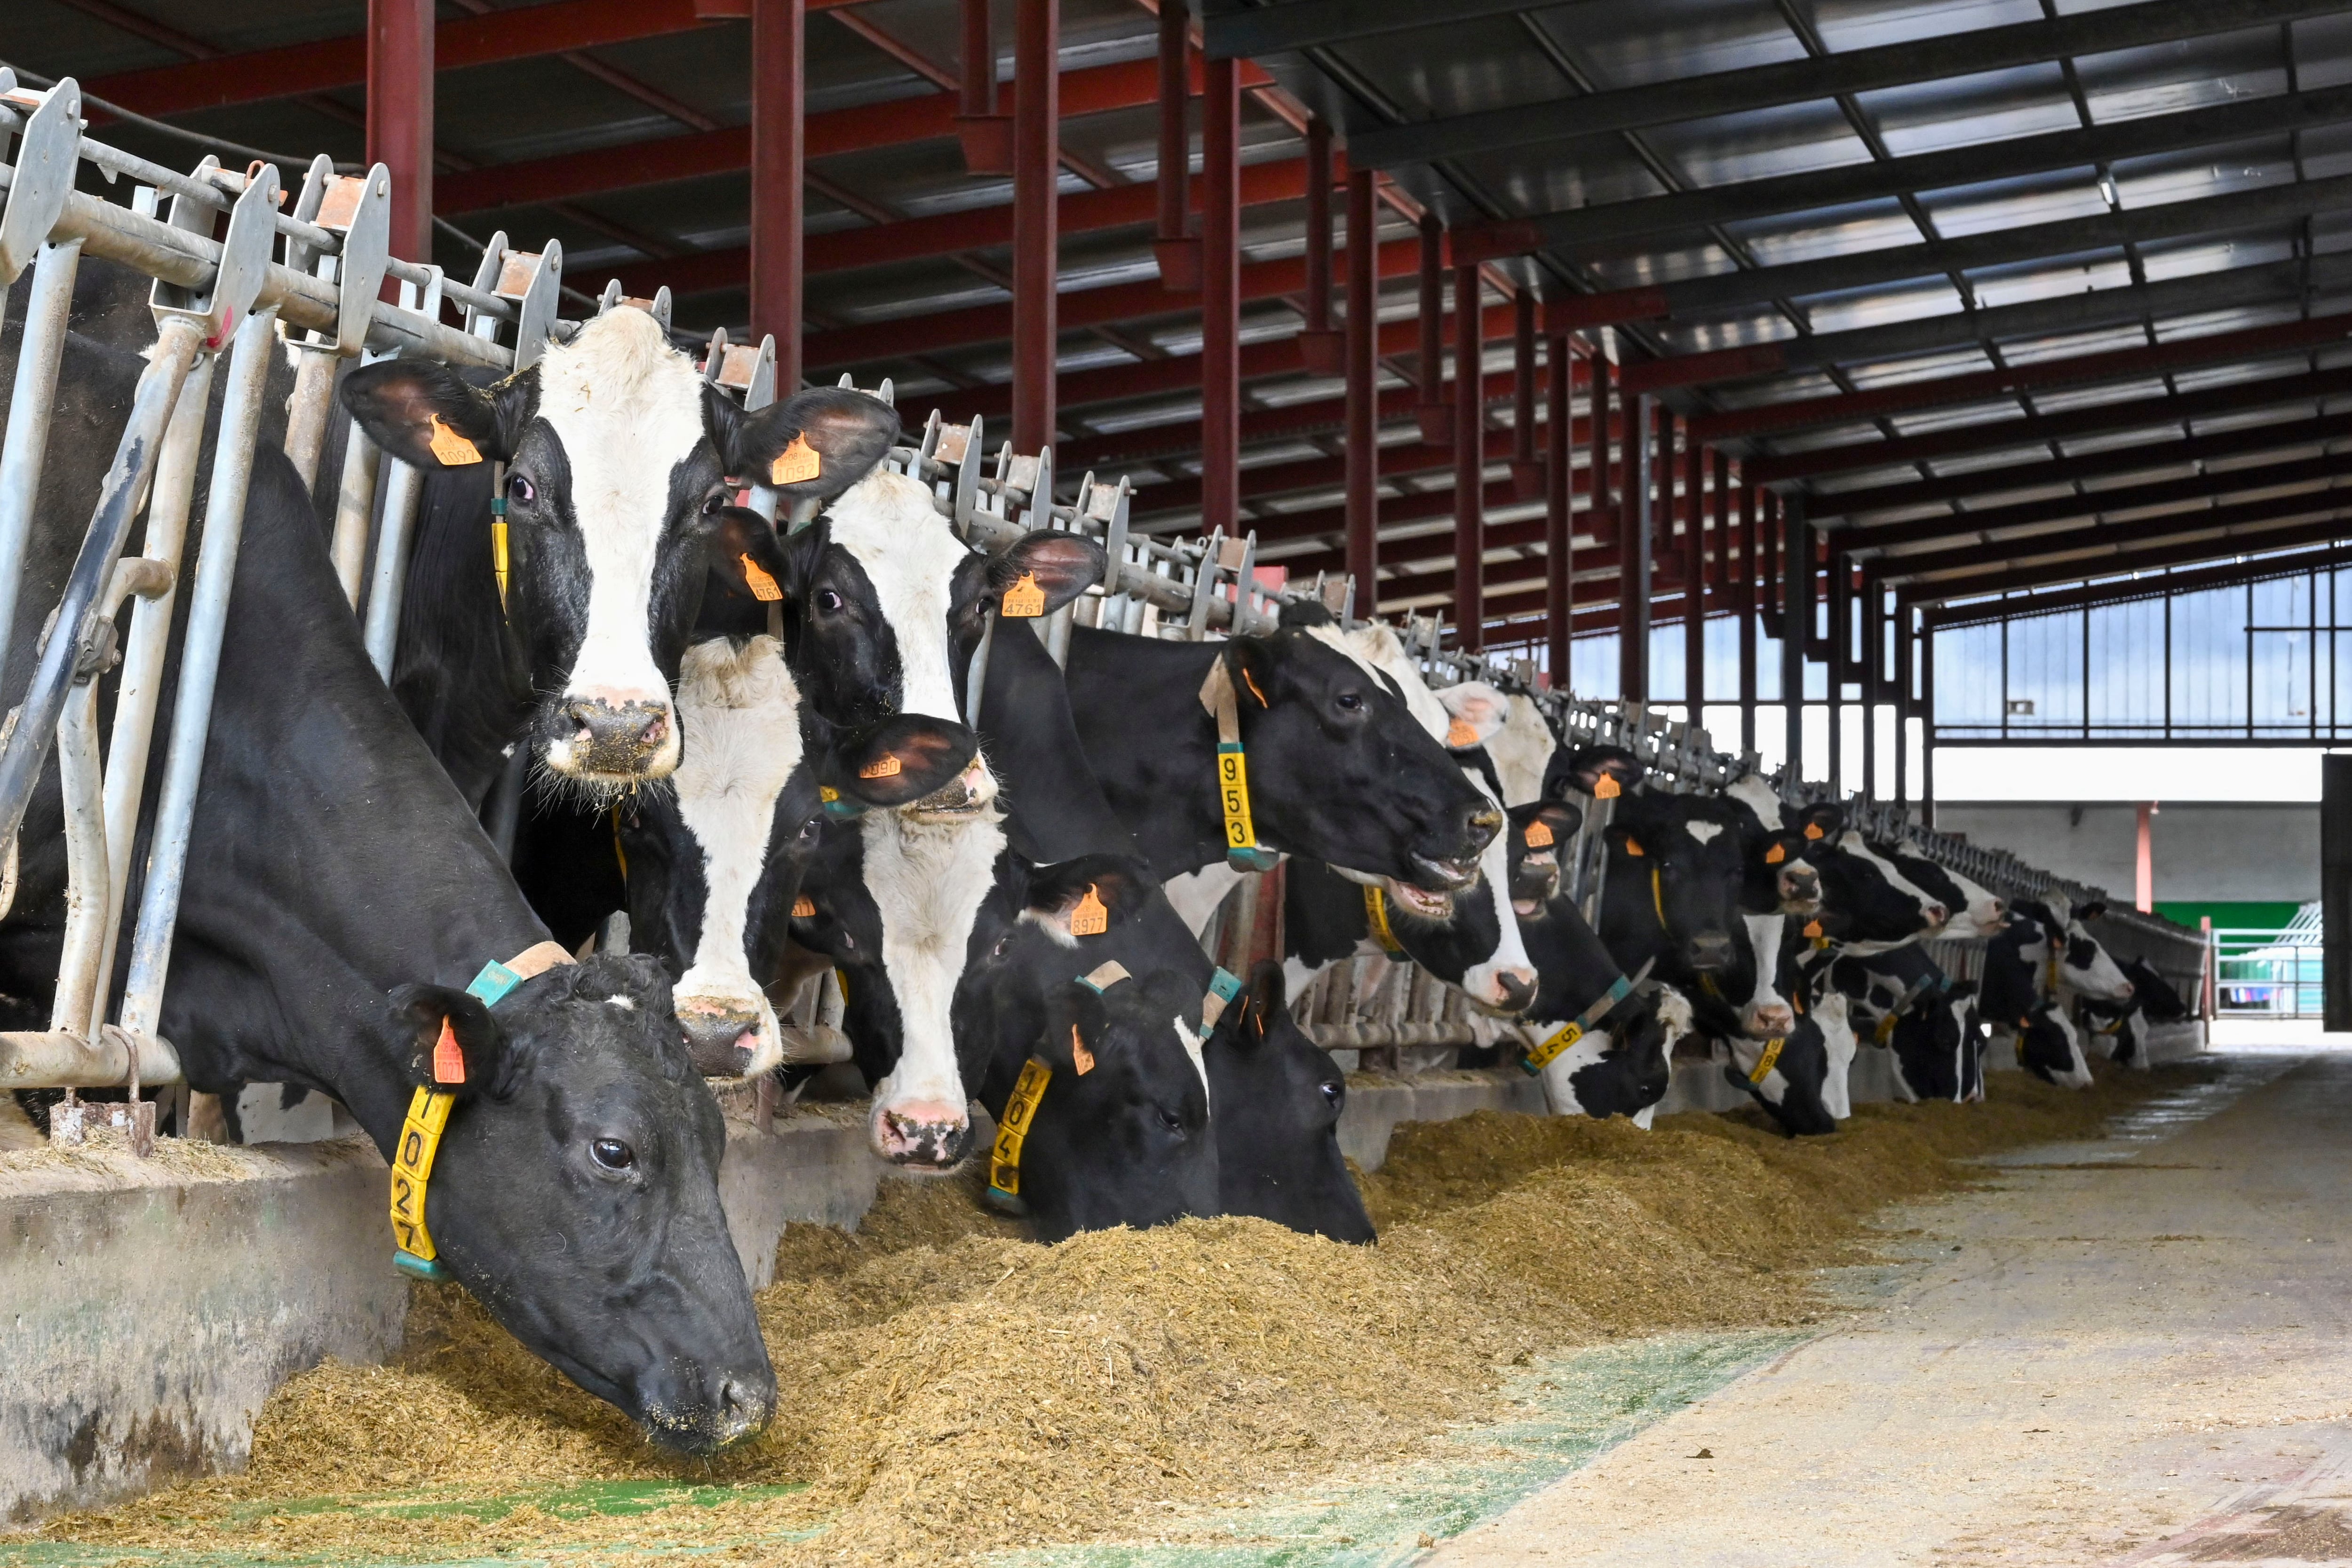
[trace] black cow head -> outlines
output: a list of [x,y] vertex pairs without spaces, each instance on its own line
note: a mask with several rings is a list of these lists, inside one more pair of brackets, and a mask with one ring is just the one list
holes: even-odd
[[1328,626],[1289,625],[1270,633],[1232,638],[1223,647],[1246,756],[1255,828],[1261,844],[1436,892],[1465,890],[1478,881],[1480,853],[1503,826],[1500,809],[1467,779],[1460,764],[1418,720],[1390,680],[1348,649],[1343,636]]
[[1963,1101],[1981,1096],[1981,1029],[1975,1008],[1975,982],[1963,980],[1922,988],[1897,1015],[1888,1040],[1901,1082],[1914,1099]]
[[1289,1014],[1282,966],[1263,960],[1254,967],[1245,994],[1226,1010],[1204,1048],[1219,1155],[1222,1211],[1258,1216],[1302,1232],[1348,1242],[1370,1242],[1377,1236],[1339,1146],[1338,1127],[1346,1097],[1345,1078],[1331,1056],[1307,1038]]
[[1934,910],[1918,894],[1889,879],[1889,866],[1865,852],[1824,842],[1811,849],[1807,856],[1822,875],[1823,927],[1832,937],[1849,944],[1886,945],[1907,942],[1926,933],[1943,917],[1938,905]]
[[506,612],[528,656],[534,706],[530,741],[537,761],[553,775],[603,793],[667,774],[679,759],[679,739],[669,689],[702,598],[709,538],[729,499],[728,476],[746,434],[793,423],[809,393],[747,417],[706,382],[648,314],[624,308],[596,318],[525,371],[482,390],[446,365],[403,358],[352,371],[342,382],[342,402],[370,438],[395,458],[426,470],[502,464],[510,580]]
[[1694,972],[1722,976],[1742,966],[1739,897],[1745,875],[1742,842],[1736,811],[1718,801],[1700,797],[1639,794],[1622,799],[1609,835],[1613,853],[1609,878],[1625,891],[1610,894],[1612,904],[1643,906],[1664,929],[1671,950]]
[[2059,1086],[2080,1089],[2089,1087],[2094,1081],[2076,1026],[2055,1000],[2041,1000],[2011,1024],[2017,1063],[2036,1076]]
[[[719,1113],[677,1036],[667,977],[650,957],[599,956],[526,980],[492,1010],[467,992],[437,986],[404,986],[392,994],[388,1021],[411,1055],[410,1082],[457,1094],[430,1179],[426,1220],[443,1262],[520,1342],[590,1392],[625,1411],[664,1446],[703,1454],[757,1432],[773,1410],[777,1388],[717,1189],[725,1136]],[[446,1021],[463,1056],[463,1082],[451,1084],[436,1049]]]
[[1100,992],[1082,980],[1066,981],[1047,997],[1045,1021],[1033,1052],[1052,1072],[1021,1152],[1019,1193],[1042,1240],[1058,1241],[1080,1230],[1158,1225],[1183,1217],[1217,1213],[1219,1170],[1207,1086],[1182,1018],[1199,1007],[1199,994],[1182,976],[1166,970],[1108,984]]
[[1571,749],[1562,747],[1555,750],[1546,766],[1542,787],[1543,799],[1562,799],[1570,791],[1594,796],[1602,776],[1613,780],[1621,792],[1631,791],[1642,779],[1644,770],[1639,759],[1626,748],[1609,745],[1592,745]]
[[1566,885],[1578,831],[1583,823],[1581,809],[1562,800],[1542,800],[1509,809],[1509,893],[1514,911],[1522,923],[1546,918],[1550,903],[1569,891]]

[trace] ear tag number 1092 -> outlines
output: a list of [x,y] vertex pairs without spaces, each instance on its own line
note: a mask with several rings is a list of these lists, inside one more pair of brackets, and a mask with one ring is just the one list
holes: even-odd
[[438,414],[431,416],[429,447],[435,458],[445,467],[467,466],[480,464],[484,459],[476,444],[461,434],[445,424]]
[[799,435],[772,461],[770,482],[777,486],[802,483],[818,478],[822,471],[821,455],[808,443],[804,434]]

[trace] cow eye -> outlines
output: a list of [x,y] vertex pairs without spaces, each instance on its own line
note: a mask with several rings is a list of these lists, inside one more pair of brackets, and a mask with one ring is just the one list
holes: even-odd
[[528,506],[536,500],[536,490],[531,481],[524,475],[519,472],[509,473],[506,487],[509,499],[515,504]]
[[1351,712],[1360,710],[1364,705],[1364,699],[1360,693],[1353,691],[1343,691],[1335,697],[1335,706],[1343,711]]
[[636,1157],[633,1148],[626,1143],[617,1139],[601,1138],[593,1142],[591,1147],[592,1156],[599,1166],[612,1171],[624,1171],[635,1166]]
[[723,489],[711,493],[702,504],[701,512],[704,517],[715,517],[726,507],[729,497],[729,493]]
[[1344,1086],[1337,1082],[1325,1082],[1319,1085],[1322,1093],[1328,1104],[1336,1109],[1340,1105],[1344,1098]]
[[845,602],[840,593],[829,589],[819,591],[814,597],[815,606],[819,612],[829,614],[838,612],[844,606]]
[[1157,1114],[1163,1128],[1173,1134],[1181,1135],[1185,1131],[1182,1120],[1179,1114],[1163,1107],[1159,1109]]

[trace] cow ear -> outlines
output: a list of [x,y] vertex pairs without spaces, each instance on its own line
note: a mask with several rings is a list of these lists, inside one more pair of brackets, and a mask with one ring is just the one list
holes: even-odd
[[894,808],[917,801],[944,788],[968,767],[978,748],[978,737],[965,726],[919,715],[898,715],[845,736],[829,755],[824,771],[828,785],[872,808]]
[[407,1046],[405,1071],[410,1084],[466,1098],[480,1095],[499,1096],[504,1091],[509,1054],[503,1031],[485,1003],[467,991],[433,985],[407,985],[390,992],[393,1027]]
[[1045,1029],[1034,1053],[1059,1079],[1069,1075],[1083,1079],[1096,1070],[1110,1049],[1110,1016],[1105,996],[1085,982],[1073,979],[1055,988],[1048,996]]
[[1503,729],[1510,709],[1507,695],[1486,682],[1471,680],[1433,693],[1454,721],[1445,741],[1450,749],[1465,749],[1487,743]]
[[728,476],[776,489],[788,502],[831,501],[874,471],[900,436],[898,411],[870,395],[846,387],[808,388],[764,409],[739,417],[720,451]]
[[1274,648],[1267,639],[1256,635],[1229,638],[1223,645],[1223,654],[1240,711],[1269,707],[1277,691],[1276,663]]
[[777,538],[772,525],[761,514],[749,508],[730,507],[719,511],[705,542],[709,567],[730,595],[761,601],[781,601],[786,597],[785,583],[795,577],[785,543]]
[[1570,802],[1547,800],[1512,809],[1509,813],[1519,832],[1521,844],[1530,852],[1557,852],[1580,831],[1583,821],[1582,809]]
[[339,394],[346,410],[370,439],[396,459],[427,471],[510,460],[536,394],[535,380],[511,377],[491,392],[479,391],[447,365],[424,360],[396,359],[354,369],[344,375]]
[[1238,1009],[1235,1032],[1241,1041],[1251,1045],[1263,1044],[1286,1010],[1286,983],[1282,964],[1263,958],[1253,967],[1247,988]]
[[[1097,935],[1137,915],[1157,888],[1139,859],[1097,853],[1034,869],[1029,879],[1026,900],[1031,912],[1058,923],[1076,935]],[[1082,918],[1078,926],[1070,923],[1082,910],[1091,920]]]
[[[1102,545],[1079,535],[1054,529],[1038,529],[1028,533],[989,559],[986,585],[990,596],[1028,616],[1049,614],[1069,603],[1090,586],[1102,580],[1107,559]],[[1007,597],[1018,590],[1022,602],[1013,607]],[[1030,592],[1033,589],[1042,593],[1042,601]]]
[[2085,904],[2073,913],[2077,921],[2086,922],[2100,918],[2107,913],[2107,905],[2102,901],[2094,901]]

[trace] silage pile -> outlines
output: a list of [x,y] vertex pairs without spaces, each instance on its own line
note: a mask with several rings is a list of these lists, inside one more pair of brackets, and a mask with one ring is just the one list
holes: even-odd
[[[2002,1073],[1990,1106],[1867,1106],[1835,1137],[1791,1143],[1747,1117],[1666,1117],[1658,1127],[1494,1114],[1399,1128],[1385,1168],[1364,1184],[1383,1239],[1377,1248],[1342,1247],[1252,1220],[1191,1221],[1148,1233],[1105,1232],[1039,1248],[978,1207],[969,1183],[893,1184],[858,1234],[793,1227],[760,1305],[783,1406],[765,1438],[708,1465],[677,1463],[646,1448],[622,1419],[520,1350],[459,1291],[418,1290],[404,1363],[390,1369],[327,1364],[290,1382],[264,1409],[247,1475],[184,1487],[112,1511],[52,1522],[50,1536],[122,1545],[406,1557],[722,1542],[761,1561],[953,1563],[990,1549],[1118,1532],[1184,1502],[1266,1494],[1352,1463],[1396,1458],[1436,1430],[1496,1411],[1495,1393],[1511,1364],[1603,1336],[1807,1321],[1822,1311],[1812,1270],[1847,1259],[1872,1208],[1969,1180],[1952,1157],[2095,1133],[2102,1118],[2150,1091],[2148,1075],[2116,1076],[2083,1095]],[[272,1500],[396,1491],[478,1500],[591,1479],[659,1478],[807,1489],[619,1518],[558,1518],[530,1506],[419,1520],[364,1510],[273,1512]]]

